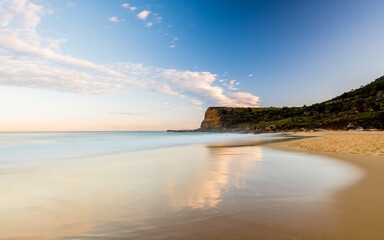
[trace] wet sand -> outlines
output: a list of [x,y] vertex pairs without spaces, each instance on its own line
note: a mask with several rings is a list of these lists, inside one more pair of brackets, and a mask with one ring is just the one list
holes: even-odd
[[384,132],[360,132],[356,131],[340,132],[331,132],[296,133],[292,135],[296,136],[315,137],[297,140],[291,142],[277,143],[268,146],[273,148],[288,151],[302,152],[330,157],[351,163],[361,168],[364,172],[363,178],[351,186],[341,190],[335,194],[336,201],[334,205],[339,213],[335,223],[337,227],[332,235],[332,239],[384,239],[384,230],[383,226],[384,222],[384,189],[383,185],[384,181]]

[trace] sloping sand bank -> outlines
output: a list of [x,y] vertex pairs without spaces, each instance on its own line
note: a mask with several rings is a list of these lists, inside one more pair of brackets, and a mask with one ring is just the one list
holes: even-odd
[[323,155],[337,159],[347,161],[360,167],[365,173],[364,177],[354,185],[342,190],[336,194],[336,206],[340,213],[338,223],[340,226],[336,228],[335,239],[384,239],[384,138],[384,132],[347,132],[328,132],[298,133],[292,134],[296,136],[311,136],[317,138],[307,138],[289,142],[269,144],[270,147],[289,151],[297,151]]

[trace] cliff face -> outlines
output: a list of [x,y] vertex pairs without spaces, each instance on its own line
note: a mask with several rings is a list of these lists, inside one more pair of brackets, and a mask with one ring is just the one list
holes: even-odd
[[201,130],[213,130],[222,128],[223,126],[221,119],[221,117],[217,108],[210,107],[206,110],[204,119],[202,123],[201,124]]
[[361,128],[368,129],[384,129],[384,76],[358,89],[347,92],[337,97],[327,101],[309,106],[298,107],[268,108],[240,108],[218,107],[209,107],[206,112],[204,120],[197,131],[238,132],[256,132],[254,133],[294,130],[307,130],[320,128],[334,130],[340,130]]

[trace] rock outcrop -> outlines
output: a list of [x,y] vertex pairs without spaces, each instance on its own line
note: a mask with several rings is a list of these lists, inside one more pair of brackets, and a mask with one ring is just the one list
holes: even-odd
[[201,124],[201,130],[218,130],[222,128],[223,126],[221,119],[221,117],[217,108],[211,107],[210,107],[206,110],[204,119],[202,123]]

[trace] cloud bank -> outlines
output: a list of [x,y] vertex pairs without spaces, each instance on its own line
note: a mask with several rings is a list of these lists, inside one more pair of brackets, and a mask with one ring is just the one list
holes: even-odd
[[[35,88],[39,88],[83,94],[96,94],[117,93],[124,94],[137,89],[147,90],[188,99],[191,104],[198,105],[217,105],[243,107],[258,106],[259,98],[247,92],[237,92],[229,87],[218,86],[219,80],[217,75],[209,72],[203,72],[174,69],[168,69],[131,63],[124,63],[98,64],[87,60],[75,58],[61,52],[60,45],[66,42],[66,39],[52,39],[43,37],[38,34],[37,28],[43,16],[49,14],[54,14],[49,9],[26,0],[0,0],[0,85],[4,85]],[[149,11],[142,11],[137,17],[145,21],[150,13]],[[113,22],[119,19],[109,19]],[[122,4],[127,8],[131,6]],[[234,82],[229,85],[233,87]]]

